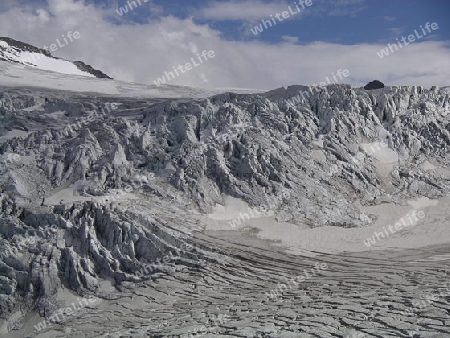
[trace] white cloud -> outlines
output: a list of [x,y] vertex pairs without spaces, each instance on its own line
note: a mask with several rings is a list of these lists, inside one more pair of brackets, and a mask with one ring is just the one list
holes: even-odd
[[282,40],[286,42],[294,44],[298,42],[299,38],[295,36],[294,36],[285,35],[281,36]]
[[57,38],[71,30],[80,32],[81,38],[58,50],[55,55],[69,59],[82,60],[118,79],[151,84],[166,71],[171,71],[173,66],[186,63],[204,50],[213,50],[216,56],[203,64],[179,76],[169,83],[210,88],[221,87],[243,87],[261,89],[270,89],[290,84],[306,84],[319,83],[338,69],[348,69],[352,75],[345,81],[359,87],[376,77],[388,85],[450,85],[449,44],[435,41],[422,41],[411,44],[382,59],[375,53],[387,45],[343,45],[327,43],[315,43],[307,45],[296,45],[285,40],[278,44],[269,44],[259,41],[232,41],[222,38],[220,32],[206,25],[198,25],[190,18],[182,20],[171,15],[143,24],[130,24],[115,25],[107,18],[116,15],[115,8],[103,9],[70,0],[50,0],[47,8],[42,9],[51,15],[31,9],[21,10],[14,8],[0,14],[0,30],[5,35],[41,47],[54,43]]
[[362,11],[367,8],[366,0],[338,0],[334,1],[324,0],[313,0],[314,6],[311,7],[312,11],[307,13],[312,14],[333,16],[349,16],[354,17],[358,13]]
[[[248,0],[240,1],[236,0],[226,1],[227,2],[219,1],[214,1],[207,4],[209,5],[199,11],[199,15],[205,19],[218,20],[239,20],[251,22],[270,18],[270,15],[275,16],[276,13],[280,13],[284,11],[288,11],[288,6],[291,6],[294,12],[296,9],[294,5],[285,1],[275,1],[270,3],[266,3],[259,0]],[[303,10],[297,16],[298,18],[302,14]],[[305,6],[305,11],[309,8]]]
[[81,10],[81,11],[89,7],[85,5],[83,0],[79,1],[75,1],[55,0],[47,0],[48,5],[50,9],[50,11],[53,15],[64,14],[68,14],[76,12]]
[[0,12],[7,11],[14,7],[17,7],[18,5],[17,0],[2,0],[0,3]]
[[281,14],[284,11],[289,11],[289,6],[295,13],[297,10],[297,5],[300,10],[297,14],[291,16],[287,19],[298,19],[306,15],[333,16],[353,16],[366,8],[366,0],[338,0],[331,2],[328,0],[310,0],[310,6],[306,5],[306,0],[297,1],[285,0],[274,0],[270,2],[265,2],[261,0],[229,0],[225,1],[215,0],[208,3],[207,6],[196,12],[196,16],[206,19],[219,21],[226,20],[243,21],[253,23],[265,19],[269,19],[271,15],[275,16],[276,12]]
[[387,22],[391,22],[396,20],[396,17],[394,16],[383,16],[382,19]]
[[46,10],[42,9],[37,9],[36,12],[38,17],[41,22],[45,22],[49,21],[50,17],[50,15]]
[[402,35],[405,31],[405,27],[393,27],[388,29],[393,35],[398,37]]

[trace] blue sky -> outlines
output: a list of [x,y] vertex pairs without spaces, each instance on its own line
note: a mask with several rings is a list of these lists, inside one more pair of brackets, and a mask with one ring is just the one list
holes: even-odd
[[[169,83],[207,88],[230,87],[269,89],[292,84],[310,84],[319,83],[340,69],[347,69],[351,75],[341,81],[360,86],[375,78],[392,85],[450,85],[450,0],[310,0],[312,5],[255,35],[251,30],[263,20],[294,7],[295,0],[149,0],[121,15],[116,10],[127,5],[127,0],[0,0],[0,34],[39,46],[48,45],[71,30],[80,32],[81,39],[55,52],[55,56],[86,61],[117,79],[152,84],[159,77],[203,51],[213,50],[217,56]],[[438,28],[408,44],[381,57],[379,51],[396,42],[396,38],[408,37],[427,23],[438,23]]]
[[[437,22],[440,29],[426,39],[443,40],[450,40],[450,1],[446,0],[375,0],[370,1],[350,0],[341,0],[311,1],[312,5],[306,8],[298,20],[293,14],[292,19],[277,24],[262,34],[255,36],[248,30],[249,23],[259,24],[261,19],[266,19],[270,17],[262,15],[260,19],[253,18],[261,8],[258,3],[267,5],[276,4],[279,8],[284,10],[289,6],[294,8],[294,1],[255,1],[254,7],[249,0],[247,20],[240,19],[235,16],[223,14],[221,19],[219,12],[215,19],[211,13],[208,17],[205,13],[205,9],[213,9],[217,3],[233,5],[231,1],[216,1],[192,0],[188,1],[178,0],[154,0],[153,4],[147,3],[130,12],[130,17],[137,23],[158,18],[152,14],[150,9],[155,6],[160,6],[162,15],[172,15],[182,19],[193,17],[195,22],[199,24],[206,24],[222,33],[224,38],[232,40],[247,40],[256,39],[271,43],[283,42],[283,36],[292,36],[298,38],[298,44],[306,44],[317,41],[346,44],[377,43],[387,43],[404,34],[409,34],[427,22]],[[127,0],[120,0],[117,5],[121,7],[127,4]],[[95,0],[96,4],[107,4],[106,0]],[[247,1],[236,1],[236,3],[244,3]],[[275,11],[268,12],[275,15]]]

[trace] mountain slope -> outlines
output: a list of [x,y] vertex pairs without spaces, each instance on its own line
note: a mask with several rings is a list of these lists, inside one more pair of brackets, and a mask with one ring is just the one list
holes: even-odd
[[0,60],[22,64],[43,70],[56,72],[64,74],[77,75],[91,77],[111,79],[111,78],[102,72],[94,69],[90,66],[85,64],[81,61],[77,61],[73,62],[52,56],[50,52],[10,38],[4,37],[0,37]]

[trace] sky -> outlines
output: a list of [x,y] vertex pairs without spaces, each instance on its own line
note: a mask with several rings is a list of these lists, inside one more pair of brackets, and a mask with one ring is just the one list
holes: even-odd
[[[0,36],[7,36],[42,48],[60,41],[60,46],[52,54],[69,60],[81,60],[119,80],[155,85],[164,76],[165,83],[210,89],[223,88],[272,89],[295,84],[309,85],[327,82],[352,84],[355,88],[377,79],[388,85],[450,86],[450,0],[210,0],[0,0]],[[68,39],[69,33],[79,32],[79,39]],[[345,72],[346,76],[333,76]]]

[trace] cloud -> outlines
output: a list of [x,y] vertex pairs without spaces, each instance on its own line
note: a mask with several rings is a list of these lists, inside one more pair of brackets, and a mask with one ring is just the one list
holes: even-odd
[[388,29],[394,36],[398,37],[402,35],[405,31],[406,30],[405,27],[393,27]]
[[[226,1],[227,2],[219,1],[213,1],[207,4],[208,6],[200,10],[199,14],[202,18],[219,21],[226,20],[232,20],[253,22],[268,18],[272,15],[288,10],[288,5],[295,9],[294,5],[285,1],[277,1],[269,3],[265,3],[259,0],[248,0],[240,1],[236,0]],[[301,12],[297,14],[303,14]],[[306,9],[309,8],[305,6]]]
[[[275,16],[276,13],[281,13],[288,10],[289,5],[296,12],[296,3],[301,10],[299,14],[293,15],[288,19],[298,19],[306,15],[335,16],[353,16],[366,8],[366,0],[339,0],[331,2],[327,0],[310,0],[311,6],[304,5],[304,10],[300,4],[301,1],[295,1],[277,0],[270,2],[264,2],[261,0],[233,0],[223,1],[215,0],[208,3],[208,5],[197,12],[197,16],[201,18],[219,21],[229,20],[236,21],[254,22],[259,20],[268,19],[271,15]],[[306,0],[302,0],[304,4]]]
[[294,44],[298,42],[299,38],[295,36],[284,35],[280,37],[282,38],[282,40],[286,42],[288,42]]
[[375,53],[387,45],[371,44],[346,45],[319,42],[306,45],[295,44],[293,37],[286,36],[279,44],[271,44],[256,40],[246,41],[234,41],[223,38],[221,32],[205,24],[198,24],[192,18],[182,19],[167,15],[141,24],[116,24],[110,19],[114,15],[120,20],[113,7],[99,7],[72,0],[52,0],[38,12],[32,7],[10,9],[0,14],[0,30],[5,35],[41,47],[55,42],[57,38],[71,30],[80,32],[81,38],[58,50],[55,55],[64,58],[83,61],[117,79],[150,84],[175,66],[186,63],[204,50],[213,50],[216,56],[203,64],[179,76],[169,83],[205,88],[230,87],[269,89],[292,84],[309,84],[322,82],[327,76],[339,69],[348,69],[351,75],[346,82],[359,87],[376,78],[388,85],[450,85],[449,43],[434,41],[419,41],[404,47],[392,54],[381,59]]
[[354,17],[358,13],[362,11],[367,8],[366,0],[337,0],[332,2],[327,0],[313,0],[313,4],[311,12],[307,13],[324,16],[347,16]]
[[391,22],[396,20],[396,17],[394,16],[383,16],[382,19],[387,22]]
[[2,0],[0,3],[0,12],[8,11],[9,10],[14,7],[16,7],[19,5],[17,1],[18,0]]

